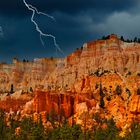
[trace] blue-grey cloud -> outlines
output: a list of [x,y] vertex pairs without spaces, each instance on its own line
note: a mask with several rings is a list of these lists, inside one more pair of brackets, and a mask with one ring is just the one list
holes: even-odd
[[3,36],[3,30],[1,26],[0,27],[0,38],[4,37]]
[[[62,0],[34,0],[36,1],[30,0],[25,0],[29,3],[35,6],[41,10],[45,11],[49,13],[57,12],[61,12],[71,14],[78,14],[79,12],[91,10],[98,11],[106,13],[107,12],[117,11],[121,11],[131,9],[131,8],[136,6],[139,2],[138,0],[116,0],[77,0],[68,0],[70,1]],[[5,0],[0,2],[0,13],[4,15],[11,16],[23,16],[28,15],[28,12],[25,6],[24,5],[23,0],[16,0],[8,1],[10,0]]]
[[[140,36],[139,32],[140,12],[140,4],[139,0],[77,0],[25,0],[29,3],[37,7],[41,11],[45,12],[52,15],[56,18],[56,23],[46,17],[42,16],[35,16],[36,21],[43,32],[48,33],[55,35],[58,43],[65,53],[66,55],[70,53],[75,49],[80,46],[85,42],[101,37],[106,34],[115,33],[119,35],[123,35],[127,38],[133,38],[136,36]],[[45,47],[42,46],[39,38],[39,34],[36,32],[35,27],[30,20],[31,14],[32,14],[25,6],[22,0],[14,0],[10,1],[8,0],[4,0],[0,2],[0,28],[0,33],[3,37],[0,38],[0,61],[5,60],[9,61],[13,57],[32,59],[38,57],[56,56],[55,47],[51,38],[43,38],[45,42]],[[1,34],[4,33],[4,36]]]

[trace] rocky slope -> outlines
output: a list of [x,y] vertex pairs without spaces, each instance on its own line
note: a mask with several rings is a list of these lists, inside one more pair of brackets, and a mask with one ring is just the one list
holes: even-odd
[[54,90],[67,89],[71,89],[74,83],[78,80],[83,78],[84,76],[93,74],[96,70],[100,68],[100,69],[107,70],[111,71],[111,70],[119,72],[121,74],[125,74],[129,72],[134,73],[139,73],[140,65],[140,44],[135,42],[129,43],[121,41],[116,35],[109,35],[109,39],[103,40],[98,40],[84,44],[82,48],[78,49],[74,52],[65,58],[60,59],[58,58],[48,58],[36,59],[32,62],[23,62],[16,60],[18,59],[13,59],[13,64],[0,64],[0,86],[1,92],[5,92],[9,90],[12,83],[16,91],[21,89],[25,91],[30,90],[30,87],[34,88],[49,89]]
[[140,73],[140,44],[135,42],[129,43],[121,41],[116,35],[110,35],[108,39],[104,40],[98,40],[84,44],[82,48],[78,49],[74,52],[65,58],[48,58],[36,59],[32,62],[21,62],[16,59],[13,59],[13,64],[0,64],[0,92],[1,96],[0,107],[7,112],[18,114],[22,117],[26,115],[28,116],[33,115],[37,119],[41,114],[44,123],[46,123],[46,114],[56,116],[60,119],[62,116],[67,118],[71,124],[73,121],[82,125],[86,117],[87,125],[90,129],[91,126],[100,124],[92,117],[98,115],[102,119],[108,119],[113,118],[117,126],[125,132],[130,126],[133,121],[140,121]]

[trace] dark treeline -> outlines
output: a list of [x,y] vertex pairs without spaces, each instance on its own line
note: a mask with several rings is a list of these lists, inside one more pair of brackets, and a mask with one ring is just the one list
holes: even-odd
[[[122,37],[121,35],[120,40],[122,41],[130,43],[133,42],[140,43],[140,38],[136,37],[133,38],[135,39],[124,39],[123,35]],[[109,35],[105,36],[103,36],[102,39],[104,40],[109,39]]]
[[140,43],[140,38],[134,37],[134,39],[132,40],[128,39],[124,39],[123,35],[122,37],[121,35],[120,39],[125,42],[131,43],[132,42]]
[[[8,127],[5,118],[5,113],[2,111],[0,111],[0,140],[140,140],[140,126],[137,122],[132,125],[131,133],[126,134],[125,137],[120,137],[119,134],[121,130],[120,130],[116,127],[114,122],[111,118],[111,120],[105,120],[99,119],[99,117],[97,113],[96,115],[92,117],[97,121],[99,125],[97,126],[93,126],[91,130],[83,129],[82,130],[80,125],[74,124],[71,126],[68,124],[66,120],[60,125],[54,125],[56,124],[55,120],[50,119],[51,123],[53,124],[53,128],[47,127],[47,128],[43,126],[41,118],[36,122],[33,121],[32,117],[28,118],[24,117],[21,121],[18,121],[14,120],[11,116],[9,119],[9,123]],[[20,128],[20,132],[17,134],[15,131],[17,127]],[[104,128],[102,126],[103,122],[108,127]]]

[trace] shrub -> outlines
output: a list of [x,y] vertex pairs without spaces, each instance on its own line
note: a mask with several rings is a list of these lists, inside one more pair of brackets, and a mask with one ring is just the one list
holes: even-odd
[[115,91],[117,95],[121,95],[122,91],[122,89],[120,85],[117,85]]
[[140,95],[140,88],[138,87],[137,91],[137,95]]
[[107,121],[107,129],[102,129],[101,127],[97,130],[95,131],[93,135],[94,135],[94,140],[119,140],[118,133],[119,132],[116,126],[114,121],[112,120],[114,119],[111,119]]

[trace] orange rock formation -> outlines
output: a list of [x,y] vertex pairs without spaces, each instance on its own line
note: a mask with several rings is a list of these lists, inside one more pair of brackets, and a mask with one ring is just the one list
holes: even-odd
[[[72,115],[76,123],[83,124],[84,116],[88,118],[87,124],[97,125],[97,121],[93,120],[93,116],[98,113],[100,118],[104,118],[108,119],[113,118],[117,126],[123,129],[129,128],[133,121],[140,121],[140,96],[138,91],[140,84],[140,72],[139,74],[140,66],[140,44],[135,42],[129,43],[121,41],[116,35],[110,35],[108,40],[98,40],[87,43],[84,44],[82,48],[78,49],[74,52],[65,58],[48,58],[36,59],[32,62],[21,62],[16,59],[13,60],[13,64],[0,64],[0,99],[1,97],[0,108],[4,109],[6,112],[10,112],[11,108],[14,112],[20,111],[22,115],[30,115],[34,114],[35,118],[38,118],[38,114],[41,114],[45,124],[45,115],[54,112],[59,116],[63,115],[71,120]],[[10,89],[12,84],[16,93],[10,96]],[[104,100],[104,108],[100,107],[101,98]],[[117,93],[117,86],[121,87],[121,93]],[[101,87],[104,95],[101,97]],[[104,123],[103,128],[107,126]],[[24,94],[26,98],[23,98]]]

